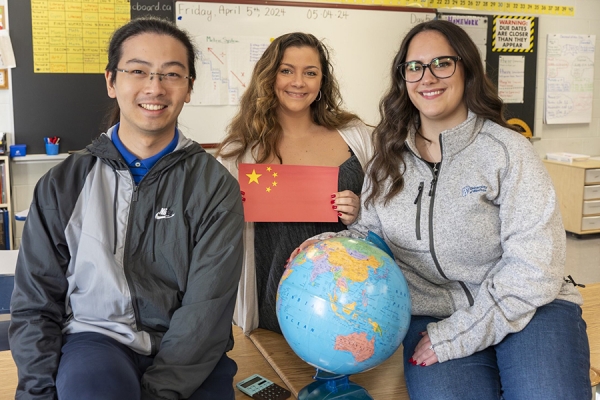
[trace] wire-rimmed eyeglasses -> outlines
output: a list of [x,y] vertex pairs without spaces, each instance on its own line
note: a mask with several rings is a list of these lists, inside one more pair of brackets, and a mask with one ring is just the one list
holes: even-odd
[[432,74],[439,79],[445,79],[450,77],[455,73],[457,62],[462,58],[459,56],[441,56],[433,59],[427,65],[419,61],[408,61],[400,64],[397,67],[403,79],[407,82],[412,83],[420,81],[423,78],[426,68],[429,68]]
[[158,76],[159,80],[164,87],[177,88],[187,86],[191,77],[187,76],[182,76],[181,74],[174,72],[159,73],[157,72],[150,72],[140,69],[124,70],[126,69],[114,69],[118,72],[125,73],[128,78],[135,82],[140,83],[144,81],[149,77],[150,80],[152,80],[154,76]]

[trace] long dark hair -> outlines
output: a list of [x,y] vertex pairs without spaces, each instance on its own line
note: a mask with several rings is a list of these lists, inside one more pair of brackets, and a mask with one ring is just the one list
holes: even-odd
[[[189,82],[190,91],[193,87],[193,81],[196,77],[195,63],[197,51],[188,34],[170,21],[154,17],[145,17],[132,20],[115,31],[111,37],[108,49],[108,62],[105,70],[112,73],[110,81],[113,85],[117,77],[116,70],[122,56],[122,46],[125,41],[136,36],[147,33],[170,36],[179,41],[185,46],[188,60],[188,67],[190,79]],[[119,122],[120,118],[120,109],[115,98],[112,107],[106,119],[109,128]]]
[[[255,66],[249,86],[241,98],[239,110],[227,128],[227,134],[217,151],[217,155],[226,158],[241,159],[249,147],[260,149],[256,162],[261,163],[273,155],[282,161],[277,146],[281,133],[281,128],[277,116],[278,99],[275,93],[274,88],[278,72],[285,50],[290,47],[306,47],[313,48],[318,52],[322,71],[321,94],[318,101],[314,101],[310,106],[312,119],[318,125],[331,129],[336,129],[347,125],[350,121],[360,119],[356,115],[343,110],[341,96],[338,84],[333,74],[333,68],[329,59],[329,52],[325,45],[312,34],[296,32],[283,35],[275,39],[267,48]],[[232,143],[240,144],[237,146],[226,147]]]
[[384,196],[384,203],[386,203],[402,190],[404,185],[403,171],[405,166],[404,159],[407,150],[405,142],[410,130],[418,130],[420,126],[419,111],[410,100],[405,82],[396,67],[405,61],[410,43],[417,34],[427,31],[436,31],[442,34],[460,58],[464,68],[465,84],[463,99],[468,109],[482,118],[488,119],[504,127],[515,130],[515,128],[507,123],[504,117],[504,104],[497,94],[496,88],[485,74],[477,47],[465,31],[451,22],[440,20],[431,20],[417,25],[411,29],[404,39],[391,67],[391,86],[382,99],[379,105],[381,120],[373,133],[375,152],[368,171],[372,187],[365,203],[372,204],[382,191],[384,182],[389,179],[391,183],[390,189]]

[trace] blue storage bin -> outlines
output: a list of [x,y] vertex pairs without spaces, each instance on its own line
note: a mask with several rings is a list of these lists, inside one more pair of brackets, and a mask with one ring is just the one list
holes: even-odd
[[18,157],[25,156],[26,154],[26,145],[24,144],[16,144],[10,146],[10,157]]

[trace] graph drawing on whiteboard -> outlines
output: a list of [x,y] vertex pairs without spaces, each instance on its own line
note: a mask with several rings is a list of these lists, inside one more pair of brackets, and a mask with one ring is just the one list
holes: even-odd
[[195,105],[237,105],[249,82],[254,66],[270,43],[270,38],[257,37],[209,36],[195,37],[199,49],[198,66],[196,85],[190,104]]

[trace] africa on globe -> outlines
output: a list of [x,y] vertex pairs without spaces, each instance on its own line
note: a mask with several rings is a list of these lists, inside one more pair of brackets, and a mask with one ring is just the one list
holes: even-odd
[[317,242],[301,251],[289,264],[280,282],[276,302],[278,320],[285,339],[299,357],[316,368],[334,374],[350,375],[372,369],[386,360],[399,348],[409,326],[411,305],[407,283],[395,261],[384,251],[367,240],[339,237]]

